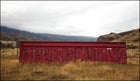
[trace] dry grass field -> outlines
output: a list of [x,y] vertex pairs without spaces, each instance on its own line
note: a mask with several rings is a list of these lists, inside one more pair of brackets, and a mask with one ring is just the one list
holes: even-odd
[[[16,57],[16,55],[17,49],[1,49],[1,80],[139,80],[139,51],[138,49],[128,50],[127,51],[128,63],[126,64],[113,64],[94,62],[84,62],[78,61],[74,62],[70,62],[62,64],[62,63],[43,64],[26,64],[20,63]],[[131,54],[134,53],[136,54]]]

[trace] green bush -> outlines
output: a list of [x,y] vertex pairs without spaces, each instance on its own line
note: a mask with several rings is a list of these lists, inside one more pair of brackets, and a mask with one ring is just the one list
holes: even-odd
[[20,45],[20,41],[16,41],[16,46],[18,49]]
[[127,49],[135,49],[139,47],[133,45],[132,43],[131,45],[127,45]]
[[0,42],[1,49],[2,48],[15,48],[13,44],[14,43],[10,43],[6,44]]

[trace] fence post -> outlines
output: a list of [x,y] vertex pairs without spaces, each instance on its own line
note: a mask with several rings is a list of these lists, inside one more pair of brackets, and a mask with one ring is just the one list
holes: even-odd
[[19,54],[18,51],[18,47],[17,49],[17,60],[18,58]]

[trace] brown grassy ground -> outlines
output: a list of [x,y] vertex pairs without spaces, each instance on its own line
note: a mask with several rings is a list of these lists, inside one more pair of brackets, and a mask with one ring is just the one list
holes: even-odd
[[14,58],[16,57],[16,54],[14,54],[16,50],[17,49],[13,49],[13,51],[10,49],[4,49],[6,50],[1,49],[1,55],[6,54],[8,54],[1,58],[1,80],[49,80],[59,80],[57,79],[64,80],[102,80],[139,80],[139,64],[138,60],[133,61],[135,60],[132,59],[140,59],[133,56],[131,58],[130,56],[128,64],[113,64],[89,62],[80,62],[82,61],[64,63],[64,64],[59,63],[47,64],[25,64],[19,63],[18,59]]
[[1,52],[1,58],[17,58],[17,51],[19,55],[19,49],[15,48],[12,49],[8,48],[4,48],[0,50]]
[[127,49],[127,62],[133,64],[139,64],[140,58],[140,52],[139,47],[140,49],[139,42],[135,42],[137,43],[126,43],[126,45],[132,45],[138,47],[134,49],[129,49],[131,48]]

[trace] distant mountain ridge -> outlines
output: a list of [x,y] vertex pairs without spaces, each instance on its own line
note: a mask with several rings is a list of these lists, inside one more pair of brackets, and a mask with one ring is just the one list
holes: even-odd
[[26,31],[23,31],[11,28],[5,26],[1,26],[0,29],[1,27],[1,34],[0,32],[1,36],[1,40],[3,40],[10,41],[8,40],[13,41],[82,41],[91,42],[95,42],[97,38],[95,37],[78,36],[71,36],[59,35],[55,34],[41,33],[34,33]]

